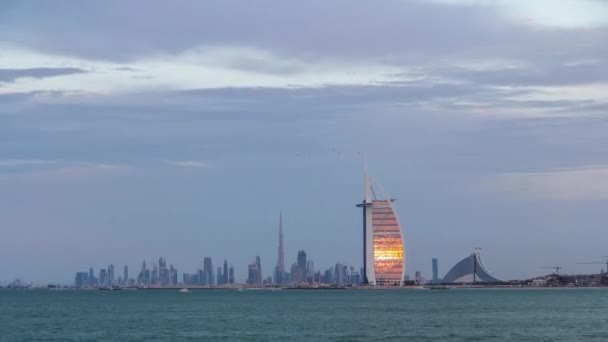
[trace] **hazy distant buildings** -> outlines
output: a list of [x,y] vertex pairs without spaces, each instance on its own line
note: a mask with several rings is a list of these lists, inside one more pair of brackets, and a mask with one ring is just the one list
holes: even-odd
[[306,263],[306,281],[310,283],[314,282],[313,277],[314,279],[314,261],[309,259]]
[[372,186],[372,180],[365,171],[365,193],[363,203],[356,205],[363,208],[363,247],[364,265],[363,283],[373,285],[402,285],[405,268],[404,251],[401,229],[392,204],[393,200],[377,198],[377,192]]
[[123,275],[122,284],[120,284],[124,286],[128,284],[128,266],[126,265],[124,265],[123,271]]
[[252,285],[262,285],[262,281],[263,277],[262,276],[261,261],[259,256],[256,256],[256,257],[255,261],[248,266],[248,273],[247,284]]
[[342,264],[338,263],[335,265],[334,272],[334,284],[339,286],[343,286],[345,283],[345,279],[344,268]]
[[159,258],[158,269],[158,284],[163,287],[169,285],[170,283],[170,272],[168,268],[167,269],[166,260],[162,257]]
[[216,277],[217,283],[216,283],[219,287],[219,285],[223,285],[223,278],[222,267],[218,266],[217,269]]
[[256,256],[256,262],[258,275],[257,273],[257,284],[262,284],[263,274],[262,276],[262,271],[261,260],[259,256]]
[[158,264],[154,263],[153,262],[151,277],[149,285],[153,285],[158,284],[159,280],[159,269]]
[[110,264],[107,269],[107,284],[105,285],[109,286],[113,286],[114,282],[114,265],[112,264]]
[[170,279],[169,284],[172,285],[178,285],[178,272],[176,268],[172,265],[170,265],[169,276]]
[[107,278],[107,273],[106,269],[101,269],[99,273],[98,282],[98,286],[107,286],[108,276]]
[[299,284],[306,283],[307,267],[307,253],[303,250],[298,251],[297,260],[294,268],[293,266],[291,272],[292,278],[292,283]]
[[87,272],[77,272],[75,277],[74,284],[75,287],[83,287],[89,285],[89,273]]
[[212,260],[209,256],[204,258],[203,269],[203,274],[202,285],[205,286],[210,286],[215,285],[214,277],[213,264]]
[[200,283],[199,279],[198,272],[194,274],[189,274],[184,272],[183,274],[182,281],[184,285],[199,285]]
[[224,284],[228,284],[229,282],[228,265],[228,263],[226,259],[224,260],[223,269],[223,275],[222,273],[223,278],[222,283]]
[[144,283],[144,279],[146,267],[146,263],[145,260],[144,260],[141,267],[140,272],[138,275],[137,280],[137,284],[139,285],[143,285]]
[[234,269],[232,266],[229,269],[229,276],[228,280],[229,284],[235,284]]
[[437,258],[433,258],[432,261],[432,282],[433,284],[437,284],[439,283],[438,272],[438,260]]
[[145,259],[142,263],[141,269],[136,282],[138,286],[147,286],[151,285],[152,281],[152,276],[150,271],[151,270],[147,267]]
[[93,286],[97,285],[97,281],[94,275],[94,271],[92,267],[89,269],[88,284],[89,286]]
[[359,286],[357,285],[361,284],[361,280],[360,273],[353,270],[351,272],[351,280],[350,285],[355,286]]
[[257,265],[254,263],[252,263],[248,265],[248,273],[247,284],[251,285],[256,284],[257,284],[258,272]]

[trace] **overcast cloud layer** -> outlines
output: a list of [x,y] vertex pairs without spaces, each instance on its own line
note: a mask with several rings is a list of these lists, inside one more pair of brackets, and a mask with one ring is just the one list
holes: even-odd
[[360,214],[354,206],[362,193],[361,156],[368,154],[370,172],[394,198],[405,235],[408,274],[418,270],[430,276],[431,257],[439,257],[441,274],[475,247],[482,247],[486,265],[501,278],[519,278],[542,274],[541,266],[560,264],[567,273],[598,271],[575,262],[597,261],[607,254],[605,232],[608,171],[608,2],[600,0],[554,1],[410,0],[374,2],[328,1],[175,1],[74,1],[48,2],[8,0],[0,3],[0,260],[0,282],[18,277],[34,281],[70,282],[75,271],[127,263],[135,273],[143,258],[156,259],[162,255],[186,273],[202,266],[202,256],[212,256],[217,264],[226,257],[243,281],[247,263],[260,254],[266,276],[276,262],[278,211],[284,211],[287,258],[294,259],[298,249],[304,248],[320,270],[340,261],[360,267]]

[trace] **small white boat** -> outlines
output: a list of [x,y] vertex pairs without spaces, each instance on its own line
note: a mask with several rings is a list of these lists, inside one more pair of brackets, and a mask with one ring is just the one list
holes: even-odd
[[192,292],[187,288],[183,288],[178,291],[182,293]]

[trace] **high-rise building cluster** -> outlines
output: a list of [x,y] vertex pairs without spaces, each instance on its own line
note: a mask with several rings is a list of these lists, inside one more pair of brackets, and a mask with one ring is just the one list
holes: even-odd
[[261,261],[259,256],[256,256],[255,261],[248,265],[248,271],[247,284],[252,285],[263,285],[263,278],[262,274]]
[[234,269],[232,266],[228,267],[228,263],[225,259],[222,267],[218,267],[216,274],[213,270],[213,263],[211,258],[207,257],[203,258],[203,268],[192,274],[183,273],[182,282],[178,281],[178,270],[172,265],[167,266],[166,258],[160,257],[157,263],[153,263],[150,269],[144,259],[139,272],[136,278],[129,278],[128,265],[124,266],[122,276],[115,278],[114,264],[110,264],[107,268],[101,269],[96,277],[92,266],[88,272],[77,272],[75,277],[74,284],[75,287],[97,287],[101,288],[112,287],[167,287],[185,285],[214,286],[219,285],[234,284]]
[[356,271],[354,267],[339,263],[323,272],[319,271],[315,271],[313,261],[308,259],[305,250],[299,250],[297,256],[296,261],[292,264],[290,272],[280,272],[280,268],[281,252],[279,252],[279,263],[275,268],[274,273],[274,277],[263,278],[260,257],[256,256],[255,260],[249,264],[248,270],[247,285],[252,287],[267,286],[304,286],[323,285],[346,286],[358,286],[361,282],[360,272]]
[[[314,262],[309,259],[305,250],[299,250],[296,258],[296,262],[292,264],[289,273],[285,268],[284,241],[283,217],[281,212],[279,219],[279,234],[277,263],[274,269],[273,277],[267,279],[264,283],[268,285],[281,286],[321,285],[354,286],[361,284],[361,277],[359,272],[354,270],[354,267],[349,267],[339,263],[322,273],[314,270]],[[250,275],[253,276],[257,270],[261,271],[253,262],[250,266]],[[249,284],[254,284],[254,279],[250,277]]]
[[[101,269],[96,277],[92,268],[87,272],[77,272],[74,281],[75,287],[151,287],[194,286],[208,287],[223,286],[230,286],[235,284],[235,275],[233,266],[229,266],[228,261],[224,260],[222,264],[215,268],[211,257],[204,257],[202,261],[202,267],[191,274],[184,272],[179,282],[177,269],[172,265],[167,266],[166,258],[160,257],[157,262],[153,262],[150,268],[145,259],[141,265],[140,271],[135,278],[129,278],[128,267],[124,266],[122,276],[116,278],[114,265],[110,264],[107,268]],[[365,269],[357,270],[353,267],[342,263],[338,263],[322,272],[314,269],[314,263],[303,249],[297,252],[296,260],[291,266],[288,273],[285,266],[283,219],[282,213],[279,217],[279,234],[277,263],[271,276],[264,278],[260,256],[256,256],[254,260],[248,265],[246,283],[250,287],[275,286],[313,286],[318,285],[343,286],[356,286],[364,282]],[[397,224],[393,214],[389,209],[389,201],[383,201],[372,213],[378,215],[392,215],[388,223],[378,223],[392,228]],[[380,261],[376,260],[377,276],[381,274],[379,269],[394,270],[396,274],[402,272],[402,261],[398,260],[384,268]],[[394,247],[390,245],[384,253],[393,248],[400,254],[399,246]],[[395,243],[401,243],[398,235]],[[386,275],[393,276],[390,272],[386,270]],[[382,241],[383,246],[390,244]],[[381,214],[375,213],[382,210]]]
[[128,267],[125,265],[123,269],[123,275],[115,278],[114,264],[110,264],[105,269],[100,269],[97,278],[95,275],[93,268],[91,267],[88,272],[77,272],[75,278],[74,285],[77,287],[103,287],[126,286],[135,286],[135,279],[128,279]]
[[203,262],[203,268],[198,270],[194,273],[183,273],[182,284],[185,285],[194,285],[210,287],[214,286],[235,285],[234,270],[233,266],[228,266],[228,261],[224,259],[223,266],[218,266],[214,273],[214,268],[212,258],[208,257],[204,257]]
[[[107,268],[101,269],[96,278],[92,267],[88,272],[77,272],[74,281],[74,287],[146,287],[157,288],[177,286],[199,286],[203,287],[230,286],[235,285],[235,274],[233,266],[229,266],[227,259],[215,269],[212,257],[203,257],[202,262],[202,267],[191,273],[184,272],[180,282],[178,276],[178,270],[172,265],[167,266],[166,258],[160,257],[157,262],[153,262],[151,266],[144,259],[136,277],[129,278],[128,266],[124,266],[122,276],[116,278],[114,265],[110,264]],[[315,270],[314,263],[303,249],[297,252],[296,261],[291,265],[290,272],[285,271],[285,264],[282,214],[279,218],[279,242],[277,263],[272,276],[264,277],[260,255],[256,257],[248,266],[246,282],[247,286],[255,287],[270,286],[308,286],[315,285],[356,286],[362,282],[361,273],[352,267],[339,263],[323,272]]]
[[[149,269],[145,260],[143,262],[136,280],[127,282],[127,285],[148,286],[165,287],[178,285],[178,271],[172,264],[167,268],[166,260],[162,257],[160,257],[158,263],[153,263],[152,269]],[[126,265],[125,267],[125,275],[127,272]]]

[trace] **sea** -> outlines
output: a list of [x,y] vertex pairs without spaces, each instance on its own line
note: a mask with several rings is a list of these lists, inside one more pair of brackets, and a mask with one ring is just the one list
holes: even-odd
[[175,290],[131,290],[113,291],[83,290],[0,290],[0,341],[7,341],[608,341],[608,289],[460,289],[438,290],[245,290],[194,290],[186,294]]

